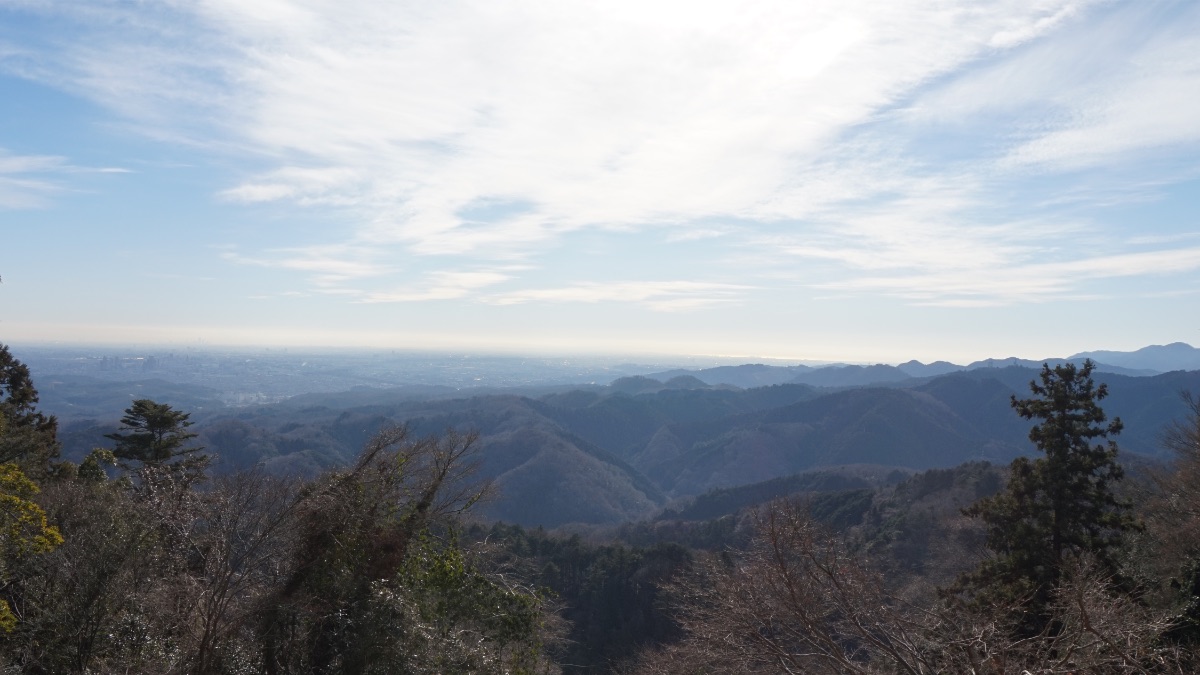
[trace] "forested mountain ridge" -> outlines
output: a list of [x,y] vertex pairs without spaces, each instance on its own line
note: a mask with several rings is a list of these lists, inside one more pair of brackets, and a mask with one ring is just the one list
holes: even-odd
[[1174,371],[1200,369],[1200,350],[1182,342],[1148,346],[1133,352],[1105,351],[1082,352],[1071,356],[1036,360],[1013,357],[982,359],[963,366],[942,360],[927,364],[914,360],[894,366],[882,364],[864,365],[831,364],[819,366],[798,365],[776,366],[761,364],[747,364],[735,366],[720,366],[696,370],[674,369],[651,374],[646,377],[664,381],[678,377],[693,377],[711,385],[727,384],[745,388],[789,383],[828,387],[843,387],[907,383],[924,378],[935,377],[955,372],[1013,367],[1039,369],[1043,363],[1053,366],[1068,363],[1079,365],[1089,359],[1095,362],[1097,373],[1136,376],[1150,376]]
[[[921,470],[981,459],[1002,464],[1029,450],[1026,425],[1010,411],[1009,397],[1024,394],[1037,371],[1020,367],[972,369],[885,386],[828,389],[795,383],[743,389],[710,386],[691,379],[624,378],[607,387],[560,388],[546,393],[499,393],[462,398],[422,397],[411,391],[361,390],[342,395],[306,395],[276,404],[210,411],[196,417],[201,441],[226,469],[261,465],[274,473],[310,475],[348,461],[376,431],[392,424],[408,424],[417,435],[437,434],[452,429],[480,431],[481,470],[496,479],[502,496],[484,508],[491,517],[527,524],[551,526],[568,522],[611,523],[646,517],[670,499],[772,479],[815,468],[851,464],[873,464]],[[1102,374],[1110,389],[1109,410],[1127,425],[1119,440],[1124,453],[1159,454],[1158,436],[1164,425],[1185,411],[1177,393],[1200,388],[1200,371],[1141,377]],[[94,419],[65,424],[61,434],[68,456],[83,456],[112,430],[108,422]]]
[[1133,369],[1150,369],[1164,372],[1200,369],[1200,350],[1182,342],[1177,342],[1165,345],[1153,345],[1144,347],[1132,352],[1111,351],[1107,350],[1083,352],[1073,355],[1070,360],[1087,359]]
[[[776,672],[781,658],[794,672],[1013,672],[1051,662],[1054,672],[1194,672],[1200,639],[1194,486],[1200,461],[1200,402],[1177,393],[1200,385],[1200,371],[1092,382],[1093,364],[1042,368],[1039,387],[1022,367],[958,372],[901,386],[820,389],[795,383],[743,390],[686,377],[622,379],[613,387],[423,399],[406,392],[356,392],[211,413],[194,431],[190,413],[144,398],[133,400],[115,432],[77,420],[77,432],[116,443],[74,462],[58,459],[54,419],[34,410],[38,397],[19,361],[1,370],[0,441],[13,460],[1,466],[10,536],[0,581],[0,662],[14,672],[106,672],[118,667],[148,672],[635,672],[639,673]],[[1125,427],[1113,415],[1124,416],[1137,444],[1158,424],[1152,446],[1176,463],[1141,471],[1138,456],[1103,441]],[[1010,463],[953,459],[1022,453],[1012,436],[1031,439],[1036,449]],[[498,523],[495,519],[566,525],[551,532]],[[220,467],[209,464],[209,451],[232,448]],[[489,504],[490,479],[508,492]],[[344,459],[342,447],[363,449]]]

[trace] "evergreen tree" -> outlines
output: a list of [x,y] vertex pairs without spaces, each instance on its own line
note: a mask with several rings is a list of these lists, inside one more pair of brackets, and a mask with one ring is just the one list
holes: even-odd
[[996,554],[965,579],[966,586],[979,592],[982,601],[1027,599],[1029,611],[1021,629],[1034,632],[1046,629],[1047,608],[1070,560],[1088,556],[1111,573],[1117,572],[1112,554],[1122,541],[1123,534],[1138,527],[1126,503],[1116,497],[1113,486],[1123,478],[1123,469],[1117,461],[1118,446],[1107,437],[1118,434],[1123,427],[1119,418],[1108,421],[1098,402],[1107,396],[1106,384],[1096,385],[1091,377],[1095,364],[1088,359],[1080,369],[1073,364],[1042,368],[1039,382],[1030,382],[1033,399],[1011,399],[1012,407],[1024,418],[1038,421],[1028,435],[1043,456],[1035,459],[1019,458],[1013,462],[1007,490],[973,504],[965,513],[981,519],[987,526],[987,547]]
[[12,356],[7,346],[0,343],[0,418],[4,419],[3,429],[0,433],[0,462],[19,462],[26,472],[36,477],[45,472],[53,458],[57,457],[59,446],[56,437],[57,419],[37,411],[38,393],[33,384],[28,367]]
[[124,462],[135,461],[147,466],[162,466],[174,463],[179,458],[184,457],[192,463],[204,461],[205,456],[197,454],[203,447],[186,447],[186,443],[197,436],[187,430],[191,425],[190,414],[173,409],[170,405],[158,403],[148,399],[140,399],[133,402],[132,406],[126,409],[119,432],[104,435],[117,443],[112,452],[116,458]]

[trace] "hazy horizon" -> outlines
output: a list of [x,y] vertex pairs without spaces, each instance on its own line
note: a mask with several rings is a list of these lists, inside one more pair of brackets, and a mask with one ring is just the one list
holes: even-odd
[[[989,360],[1003,360],[1013,358],[1031,361],[1040,361],[1068,358],[1081,353],[1099,351],[1127,351],[1100,349],[1077,349],[1068,353],[1052,354],[1031,357],[1014,354],[993,354],[967,359],[936,358],[927,360],[914,358],[853,360],[847,359],[825,359],[747,354],[726,354],[578,351],[532,351],[492,349],[465,350],[391,347],[378,345],[250,344],[226,344],[202,342],[186,343],[179,342],[143,343],[68,341],[21,341],[9,344],[18,360],[21,349],[90,350],[126,353],[130,356],[157,351],[186,350],[241,353],[288,354],[302,355],[319,354],[429,356],[449,358],[484,358],[573,359],[625,365],[676,365],[697,368],[758,363],[780,366],[791,365],[823,366],[830,365],[900,365],[914,360],[927,364],[941,361],[963,366]],[[1167,345],[1143,345],[1149,347]]]

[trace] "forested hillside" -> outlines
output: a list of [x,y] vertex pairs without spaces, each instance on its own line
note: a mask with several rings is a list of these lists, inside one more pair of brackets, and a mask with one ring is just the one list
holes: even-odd
[[[359,391],[345,408],[325,396],[207,415],[200,421],[168,403],[136,398],[117,425],[77,424],[101,446],[75,461],[61,459],[58,420],[41,412],[28,370],[0,346],[0,482],[4,543],[0,568],[0,661],[9,672],[314,673],[897,672],[1193,672],[1200,627],[1195,481],[1200,461],[1200,402],[1167,393],[1196,384],[1194,371],[1093,385],[1090,365],[1044,368],[1031,398],[1024,368],[955,373],[904,387],[822,390],[802,385],[716,389],[685,378],[622,380],[611,387],[442,400]],[[1127,478],[1111,439],[1136,425],[1155,426],[1161,446],[1140,446],[1175,464],[1155,470],[1144,459]],[[1101,401],[1127,418],[1117,423],[1096,404]]]
[[[1024,423],[1010,412],[1009,397],[1024,390],[1037,371],[1020,367],[972,369],[909,382],[904,386],[823,389],[807,385],[787,384],[741,389],[680,378],[670,383],[648,378],[623,378],[606,387],[560,388],[548,393],[498,393],[456,399],[439,390],[435,398],[412,391],[362,390],[341,395],[303,395],[281,403],[237,408],[202,408],[195,430],[217,460],[217,472],[261,465],[274,474],[310,476],[350,462],[365,442],[382,428],[404,424],[419,436],[469,428],[480,433],[482,472],[497,481],[498,497],[482,508],[492,517],[526,525],[554,526],[570,522],[614,523],[651,516],[666,501],[831,466],[870,464],[913,470],[955,466],[968,460],[1004,463],[1029,450]],[[1200,370],[1141,377],[1104,374],[1113,392],[1108,408],[1126,422],[1121,444],[1127,454],[1163,457],[1158,438],[1164,426],[1186,412],[1178,392],[1200,389]],[[60,434],[65,456],[78,459],[103,442],[117,421],[79,416],[64,424]],[[198,399],[163,388],[164,399],[184,409]],[[139,392],[161,385],[128,383],[121,389]]]

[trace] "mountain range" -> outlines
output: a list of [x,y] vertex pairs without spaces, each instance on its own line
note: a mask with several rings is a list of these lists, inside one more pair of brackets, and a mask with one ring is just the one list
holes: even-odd
[[[493,390],[416,387],[298,395],[276,403],[233,408],[220,405],[217,391],[154,380],[118,383],[65,378],[49,379],[42,398],[48,412],[63,415],[60,432],[65,457],[79,459],[93,447],[109,444],[103,435],[114,430],[120,409],[133,397],[149,397],[192,412],[198,441],[218,458],[217,470],[255,466],[280,474],[310,474],[347,464],[380,428],[404,423],[417,435],[438,434],[450,429],[479,431],[479,473],[495,481],[501,495],[483,508],[488,517],[526,525],[605,524],[646,518],[679,501],[833,467],[856,465],[879,467],[880,474],[949,467],[977,459],[1002,464],[1034,450],[1027,438],[1029,423],[1012,412],[1010,398],[1027,396],[1041,363],[994,360],[959,366],[947,363],[828,367],[745,365],[622,377],[607,384]],[[1117,439],[1127,459],[1164,460],[1160,439],[1163,428],[1186,413],[1180,391],[1200,392],[1200,370],[1145,374],[1148,365],[1166,366],[1196,355],[1188,345],[1169,345],[1118,355],[1124,372],[1098,372],[1111,394],[1101,403],[1110,416],[1121,416],[1126,430]],[[1114,356],[1099,352],[1068,357],[1070,361]]]
[[[529,525],[554,526],[572,522],[613,523],[649,517],[670,501],[828,467],[866,465],[915,470],[954,466],[973,459],[1002,464],[1033,449],[1027,438],[1029,423],[1010,410],[1011,396],[1025,396],[1037,370],[1011,365],[1004,368],[977,368],[885,386],[820,388],[804,384],[784,384],[744,389],[677,377],[666,383],[652,378],[621,379],[608,386],[589,386],[532,395],[497,393],[458,398],[415,399],[405,393],[381,390],[298,396],[280,403],[219,411],[197,418],[198,441],[219,458],[218,470],[258,465],[279,474],[311,474],[348,463],[379,428],[406,423],[416,435],[438,434],[450,429],[479,431],[479,474],[494,479],[502,495],[483,509],[488,517]],[[1179,391],[1200,391],[1200,370],[1148,376],[1102,375],[1111,392],[1103,408],[1124,421],[1126,430],[1118,439],[1126,456],[1164,457],[1158,441],[1163,427],[1186,413]],[[76,419],[62,425],[65,454],[74,458],[105,442],[104,434],[114,429],[116,420]]]
[[914,360],[894,366],[885,364],[865,365],[834,364],[819,366],[798,365],[778,366],[755,364],[715,367],[695,370],[677,369],[652,373],[646,376],[664,382],[680,377],[692,377],[710,385],[728,384],[744,388],[788,383],[805,384],[822,387],[853,387],[896,383],[977,369],[1010,367],[1039,368],[1044,364],[1054,366],[1066,363],[1082,364],[1087,358],[1097,363],[1096,372],[1132,376],[1150,376],[1172,371],[1200,369],[1200,350],[1182,342],[1165,345],[1148,346],[1132,352],[1103,351],[1083,352],[1064,358],[1058,357],[1039,360],[1020,359],[1015,357],[984,359],[963,366],[940,360],[929,364]]

